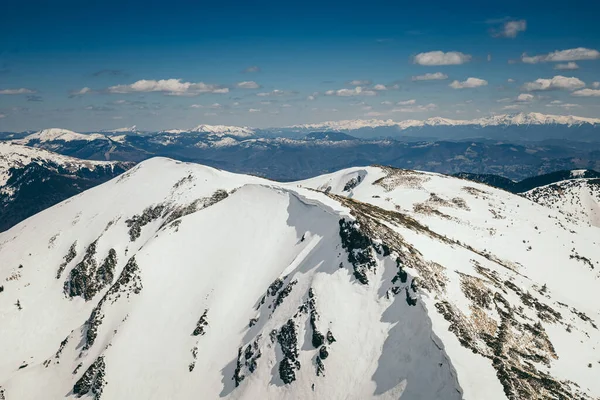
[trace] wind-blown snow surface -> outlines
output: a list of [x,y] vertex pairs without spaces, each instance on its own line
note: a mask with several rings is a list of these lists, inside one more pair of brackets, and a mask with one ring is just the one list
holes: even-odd
[[350,169],[290,185],[160,158],[144,162],[118,178],[80,194],[25,221],[0,235],[0,391],[7,400],[74,397],[111,399],[274,398],[422,399],[593,398],[600,396],[600,348],[598,291],[599,228],[575,225],[561,214],[518,196],[482,185],[440,175],[375,167]]

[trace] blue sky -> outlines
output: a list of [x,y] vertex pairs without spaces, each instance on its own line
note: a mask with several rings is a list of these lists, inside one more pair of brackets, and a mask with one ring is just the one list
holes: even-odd
[[60,1],[5,5],[0,20],[0,130],[23,130],[57,127],[88,131],[134,125],[146,130],[192,127],[201,123],[266,127],[344,119],[371,118],[402,120],[440,116],[459,119],[482,117],[494,113],[535,112],[600,117],[600,31],[598,27],[599,3],[592,1],[549,2],[545,1],[462,2],[432,1],[427,2],[373,1],[360,3],[313,1],[291,2],[111,1]]

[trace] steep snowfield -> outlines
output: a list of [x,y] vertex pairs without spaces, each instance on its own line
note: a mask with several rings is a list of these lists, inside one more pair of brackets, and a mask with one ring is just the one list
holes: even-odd
[[514,195],[482,185],[440,175],[376,167],[354,168],[300,182],[284,184],[160,158],[143,162],[120,177],[85,192],[28,219],[0,236],[0,391],[6,400],[75,397],[111,399],[273,398],[300,399],[423,399],[592,398],[600,396],[600,335],[596,326],[600,313],[598,301],[599,228],[575,225],[561,214]]
[[[600,179],[596,178],[590,179],[575,179],[567,180],[537,188],[523,194],[524,196],[533,201],[556,210],[575,221],[580,221],[596,227],[600,227]],[[583,174],[584,170],[572,171],[572,174],[575,178]]]

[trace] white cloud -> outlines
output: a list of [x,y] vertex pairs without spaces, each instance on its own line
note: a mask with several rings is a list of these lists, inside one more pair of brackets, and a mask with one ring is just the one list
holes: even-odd
[[520,109],[521,106],[519,105],[513,104],[515,105],[509,105],[502,107],[502,110],[516,110]]
[[492,56],[493,55],[489,54],[487,56],[487,61],[490,62],[492,61]]
[[488,85],[488,81],[481,79],[472,77],[468,77],[465,81],[460,82],[457,80],[453,81],[449,86],[455,89],[474,88]]
[[37,92],[35,91],[30,89],[24,88],[20,88],[18,89],[6,89],[0,90],[0,95],[11,95],[28,94],[32,94]]
[[361,86],[370,85],[372,81],[368,80],[353,80],[347,83],[350,85],[355,86]]
[[565,64],[556,64],[554,67],[554,69],[559,70],[575,70],[579,68],[579,66],[574,62],[569,62]]
[[497,100],[498,103],[503,103],[510,102],[513,100],[510,98],[502,98]]
[[387,88],[385,85],[381,84],[374,85],[373,90],[383,91],[388,89]]
[[262,111],[259,109],[252,108],[247,111],[251,113],[256,113]]
[[471,60],[471,55],[465,54],[461,52],[455,52],[431,51],[433,52],[418,53],[414,58],[413,63],[426,66],[457,65],[463,64]]
[[411,100],[401,101],[396,104],[398,105],[412,105],[416,104],[416,100],[414,99],[409,99]]
[[592,85],[593,88],[600,88],[600,82],[593,82]]
[[330,90],[326,91],[324,95],[331,96],[349,97],[352,96],[375,96],[378,94],[372,90],[364,90],[359,85],[353,89],[348,89]]
[[166,79],[164,80],[140,80],[128,85],[121,85],[111,86],[106,90],[110,93],[118,93],[123,94],[141,92],[159,92],[167,95],[180,96],[192,96],[207,93],[228,93],[230,89],[221,87],[217,85],[203,83],[203,82],[194,83],[188,82],[182,82],[181,79]]
[[519,32],[523,32],[526,30],[527,26],[526,20],[514,20],[510,21],[505,21],[501,31],[491,34],[495,37],[515,38]]
[[531,94],[527,94],[523,93],[525,94],[519,94],[515,100],[517,102],[528,102],[532,101],[535,97],[535,96]]
[[417,105],[413,106],[396,108],[391,110],[393,112],[411,113],[418,112],[422,112],[431,111],[437,109],[437,105],[430,103],[431,104],[423,105]]
[[580,90],[574,91],[571,96],[586,97],[600,97],[600,90],[598,89],[582,89]]
[[265,92],[257,93],[256,95],[261,97],[274,96],[280,96],[288,93],[282,90],[276,89],[270,92]]
[[389,101],[385,100],[387,101],[383,101],[379,104],[384,105],[390,105],[394,104],[390,101]]
[[559,101],[554,101],[549,104],[546,105],[546,107],[560,107],[566,109],[577,108],[581,106],[578,104],[567,103],[563,103]]
[[506,82],[510,83],[514,83],[516,81],[514,79],[510,78],[506,80],[508,81]]
[[237,85],[235,85],[239,88],[246,89],[256,89],[260,88],[260,84],[259,86],[255,81],[244,81],[237,83]]
[[523,85],[523,89],[527,91],[557,90],[570,90],[579,89],[585,87],[585,83],[577,78],[573,77],[566,77],[558,75],[550,79],[538,79],[533,82],[528,82]]
[[6,116],[5,114],[0,114],[0,119],[3,118],[7,117]]
[[578,48],[556,51],[543,55],[531,56],[527,56],[524,52],[521,58],[522,62],[532,64],[543,62],[558,62],[571,61],[600,59],[600,52],[594,49],[589,49],[580,47]]
[[384,115],[383,113],[374,111],[372,111],[365,114],[366,117],[379,117]]
[[315,96],[313,95],[309,95],[307,98],[308,101],[313,101],[315,100]]
[[414,76],[412,77],[412,81],[417,81],[436,80],[444,80],[448,78],[448,75],[445,74],[440,72],[435,72],[437,73],[428,73],[421,75]]
[[190,105],[190,108],[201,109],[199,108],[204,108],[204,106],[199,104],[194,104]]

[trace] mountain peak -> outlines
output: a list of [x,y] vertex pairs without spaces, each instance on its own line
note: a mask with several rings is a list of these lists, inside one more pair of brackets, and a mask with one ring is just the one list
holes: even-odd
[[220,136],[228,135],[230,136],[245,137],[249,137],[255,134],[254,130],[248,127],[231,126],[221,125],[211,125],[201,124],[192,129],[190,132],[200,132],[212,134]]
[[100,139],[107,139],[104,135],[96,133],[86,134],[78,133],[70,130],[59,128],[48,128],[29,135],[16,142],[21,142],[28,143],[29,141],[36,140],[41,142],[56,141],[63,141],[67,142],[72,141],[90,141]]

